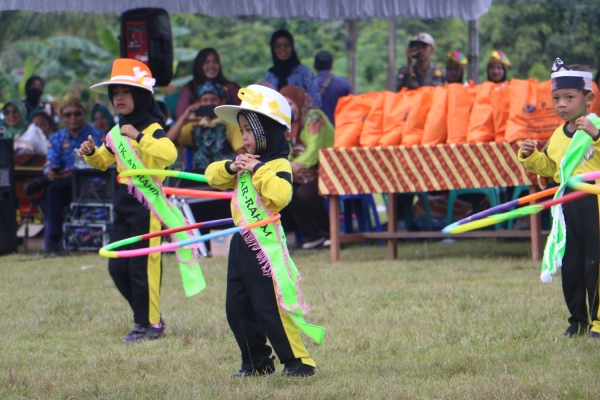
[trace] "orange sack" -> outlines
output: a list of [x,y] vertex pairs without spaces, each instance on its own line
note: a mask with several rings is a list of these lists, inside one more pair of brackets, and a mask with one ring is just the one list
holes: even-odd
[[491,93],[499,84],[488,81],[476,86],[476,95],[470,116],[467,134],[467,143],[489,142],[495,140],[494,130],[493,109],[491,101]]
[[385,97],[384,110],[383,134],[379,142],[380,146],[400,145],[402,141],[403,128],[408,116],[410,103],[410,99],[413,95],[413,91],[409,91],[404,87],[400,92],[395,94],[386,91]]
[[508,118],[510,106],[510,82],[503,82],[500,86],[496,87],[491,91],[490,96],[493,111],[494,133],[496,142],[503,142],[504,140],[506,125]]
[[364,122],[371,108],[371,99],[369,95],[351,95],[340,98],[337,104],[334,115],[336,124],[335,128],[334,147],[356,147],[360,145],[360,138]]
[[410,97],[410,104],[407,118],[403,128],[402,139],[401,145],[406,146],[421,144],[425,125],[429,111],[431,106],[433,90],[433,86],[425,86],[414,90],[414,95]]
[[433,145],[446,143],[447,139],[448,100],[448,90],[447,86],[439,86],[434,88],[432,95],[431,107],[430,107],[424,129],[423,137],[421,143],[423,145]]
[[384,104],[386,97],[386,93],[392,93],[390,92],[376,92],[372,99],[371,108],[364,122],[359,142],[361,147],[373,147],[378,145],[383,133]]
[[551,92],[551,81],[547,81],[540,83],[535,79],[525,80],[512,79],[511,84],[510,106],[505,135],[505,141],[510,142],[514,142],[526,139],[541,140],[548,139],[557,127],[564,122],[554,111]]
[[475,99],[476,91],[475,87],[471,86],[464,86],[459,83],[452,83],[448,85],[448,111],[447,128],[448,132],[447,139],[447,144],[461,144],[466,143],[467,132],[469,124],[470,113]]

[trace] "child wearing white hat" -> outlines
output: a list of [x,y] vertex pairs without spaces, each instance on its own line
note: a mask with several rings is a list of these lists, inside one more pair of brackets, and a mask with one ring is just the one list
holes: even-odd
[[[319,344],[322,340],[325,329],[305,323],[304,315],[308,310],[302,299],[302,294],[299,288],[300,275],[288,252],[281,223],[277,221],[263,227],[243,231],[232,238],[228,264],[226,301],[227,318],[241,352],[242,360],[241,368],[235,376],[265,375],[276,371],[271,347],[266,344],[267,338],[284,367],[283,376],[302,377],[314,375],[316,365],[303,343],[300,334],[301,330]],[[234,189],[231,207],[234,222],[239,225],[265,219],[276,214],[290,202],[292,194],[292,176],[288,157],[290,148],[284,134],[291,129],[291,112],[289,104],[281,94],[269,88],[257,85],[252,85],[239,91],[242,102],[240,106],[219,106],[214,111],[222,119],[240,126],[246,154],[239,155],[236,160],[215,162],[209,165],[205,174],[208,182],[211,186],[222,189]]]

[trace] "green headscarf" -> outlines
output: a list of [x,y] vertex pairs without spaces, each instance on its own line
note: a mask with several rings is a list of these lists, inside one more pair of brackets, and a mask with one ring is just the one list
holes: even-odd
[[4,103],[3,110],[10,104],[16,107],[21,117],[20,122],[15,126],[8,126],[4,119],[5,133],[5,137],[8,138],[18,139],[28,128],[27,113],[26,108],[23,102],[19,99],[12,99]]
[[107,107],[104,105],[99,103],[94,105],[91,111],[90,116],[90,121],[93,125],[94,116],[97,111],[101,111],[107,119],[109,128],[109,132],[116,124],[114,118]]

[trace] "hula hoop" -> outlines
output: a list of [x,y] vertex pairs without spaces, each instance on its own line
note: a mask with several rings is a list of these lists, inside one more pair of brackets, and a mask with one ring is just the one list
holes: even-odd
[[586,173],[572,177],[567,181],[567,185],[573,189],[579,191],[583,191],[590,194],[600,195],[600,186],[591,184],[584,181],[588,181],[600,179],[600,170],[599,171]]
[[455,227],[491,216],[498,213],[505,212],[514,207],[532,202],[533,201],[546,197],[555,193],[559,187],[550,188],[533,194],[530,194],[512,201],[496,206],[472,215],[456,222],[455,222],[447,227]]
[[233,192],[226,192],[207,190],[199,190],[180,188],[167,187],[163,187],[163,192],[167,195],[173,195],[189,197],[202,198],[227,199],[231,199]]
[[[490,216],[486,218],[459,225],[452,224],[444,228],[441,232],[448,234],[458,234],[489,226],[506,221],[507,220],[525,216],[535,214],[548,209],[555,205],[566,203],[576,200],[590,194],[594,194],[584,191],[575,191],[555,199],[548,200],[544,202],[519,209],[524,211],[517,214],[515,211],[510,211],[506,213]],[[594,186],[594,190],[598,190],[600,194],[600,186],[588,185],[590,186]],[[585,177],[586,181],[591,178]]]
[[121,240],[110,244],[100,249],[99,255],[108,258],[125,258],[143,256],[156,252],[170,251],[174,249],[209,240],[222,236],[239,232],[270,224],[280,219],[280,214],[276,214],[268,218],[259,221],[223,230],[219,232],[172,243],[139,249],[116,251],[112,250],[118,247],[154,237],[161,236],[186,230],[223,224],[228,222],[232,222],[232,218],[211,221],[199,223],[192,225],[164,230]]
[[130,170],[122,171],[116,178],[123,177],[140,176],[147,175],[158,176],[173,177],[207,183],[207,181],[204,175],[200,174],[178,171],[169,170],[151,169],[132,169]]

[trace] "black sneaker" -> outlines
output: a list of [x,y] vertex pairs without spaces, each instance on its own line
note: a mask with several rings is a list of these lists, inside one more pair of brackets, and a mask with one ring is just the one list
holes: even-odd
[[249,370],[241,368],[237,373],[232,376],[236,377],[244,377],[257,376],[271,374],[275,372],[275,366],[274,361],[276,357],[272,356],[265,359],[264,361],[257,365],[255,365]]
[[27,183],[23,187],[24,193],[29,197],[33,196],[38,192],[50,185],[51,181],[45,177],[41,177],[33,180]]
[[290,362],[285,364],[284,369],[281,376],[288,377],[307,377],[315,375],[316,371],[315,372],[315,367],[309,365],[303,364],[299,361]]
[[590,331],[588,335],[588,338],[593,339],[600,339],[600,332]]
[[563,336],[571,338],[585,335],[588,331],[588,327],[587,325],[579,324],[572,324],[567,328],[563,334]]
[[159,329],[150,325],[143,326],[143,325],[136,324],[131,332],[128,333],[124,339],[124,344],[127,345],[136,343],[147,340],[152,340],[159,339],[167,335],[164,334],[165,327],[164,323]]

